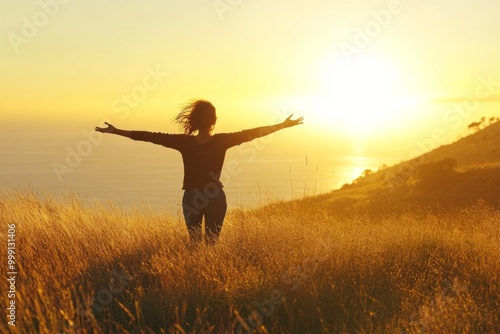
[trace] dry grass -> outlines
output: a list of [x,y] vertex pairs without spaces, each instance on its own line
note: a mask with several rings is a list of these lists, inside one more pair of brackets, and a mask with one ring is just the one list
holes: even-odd
[[[406,214],[375,218],[361,214],[345,218],[332,217],[324,209],[298,204],[275,204],[258,210],[229,212],[221,240],[216,246],[190,247],[182,218],[147,209],[129,210],[109,204],[84,205],[77,197],[69,196],[63,200],[43,199],[31,193],[11,192],[0,196],[0,220],[5,231],[8,223],[16,223],[19,266],[16,330],[8,326],[4,315],[0,327],[23,333],[232,333],[236,332],[305,333],[500,333],[500,261],[500,213],[483,203],[451,212],[421,216]],[[7,310],[7,298],[2,288],[0,309]],[[7,244],[2,230],[2,245]],[[4,250],[1,263],[6,263]]]

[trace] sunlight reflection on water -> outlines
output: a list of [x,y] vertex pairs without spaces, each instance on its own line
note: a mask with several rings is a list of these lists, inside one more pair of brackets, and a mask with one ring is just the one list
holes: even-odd
[[[63,183],[58,180],[52,165],[55,161],[64,162],[66,152],[65,147],[55,139],[38,141],[35,150],[32,142],[20,142],[10,141],[7,149],[2,148],[0,160],[0,185],[7,189],[24,189],[30,185],[36,191],[60,195],[70,192],[76,193],[83,199],[105,201],[109,199],[125,206],[140,206],[146,203],[154,207],[165,207],[172,211],[178,209],[182,195],[181,189],[183,175],[181,155],[177,152],[155,145],[143,145],[133,144],[125,147],[120,141],[107,140],[94,149],[92,153],[70,172],[64,174]],[[231,160],[238,165],[238,173],[222,179],[230,207],[246,208],[266,203],[273,200],[286,200],[325,193],[339,188],[357,178],[366,169],[376,169],[381,165],[391,163],[389,158],[359,157],[338,157],[308,156],[306,165],[306,156],[273,156],[260,154],[250,161],[239,153],[229,150],[226,158],[225,169]]]

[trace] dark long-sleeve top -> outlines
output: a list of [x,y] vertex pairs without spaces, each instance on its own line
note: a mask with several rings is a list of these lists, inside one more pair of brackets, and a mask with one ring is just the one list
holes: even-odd
[[251,129],[238,132],[217,134],[213,135],[210,141],[201,144],[196,142],[195,136],[182,134],[172,134],[142,131],[132,131],[131,139],[153,143],[177,150],[181,153],[183,161],[184,169],[183,189],[191,189],[195,188],[202,189],[207,185],[223,187],[220,177],[225,156],[226,150],[232,147],[254,139],[262,135],[258,129]]

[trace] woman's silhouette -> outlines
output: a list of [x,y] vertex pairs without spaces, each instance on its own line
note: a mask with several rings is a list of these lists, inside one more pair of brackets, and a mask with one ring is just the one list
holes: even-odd
[[183,188],[184,192],[182,201],[183,213],[191,240],[197,242],[202,241],[202,220],[205,216],[205,242],[210,243],[215,243],[221,230],[227,207],[225,195],[220,177],[226,150],[232,147],[259,137],[265,136],[279,130],[297,125],[302,124],[303,118],[292,120],[292,114],[283,122],[275,125],[256,128],[233,133],[212,134],[217,119],[215,107],[209,102],[204,100],[197,100],[184,107],[175,119],[185,134],[172,134],[137,131],[121,130],[108,123],[106,128],[94,128],[98,132],[115,134],[136,140],[147,141],[180,151],[183,160],[184,170]]

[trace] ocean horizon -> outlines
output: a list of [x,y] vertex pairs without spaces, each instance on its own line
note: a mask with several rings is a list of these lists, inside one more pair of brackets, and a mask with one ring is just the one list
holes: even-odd
[[[140,207],[145,206],[164,208],[172,212],[179,210],[183,191],[182,187],[183,169],[181,156],[179,152],[156,145],[108,139],[104,137],[101,143],[89,132],[87,137],[83,134],[79,140],[56,138],[52,136],[34,135],[32,140],[17,141],[6,137],[2,142],[0,165],[0,183],[2,191],[29,189],[37,193],[58,196],[74,194],[86,202],[97,200],[101,202],[111,201],[125,207]],[[375,169],[382,165],[394,163],[394,158],[354,156],[324,156],[289,154],[277,155],[264,151],[251,152],[252,147],[248,143],[228,150],[221,179],[227,196],[229,208],[250,208],[273,201],[295,199],[329,192],[351,182],[366,169]]]

